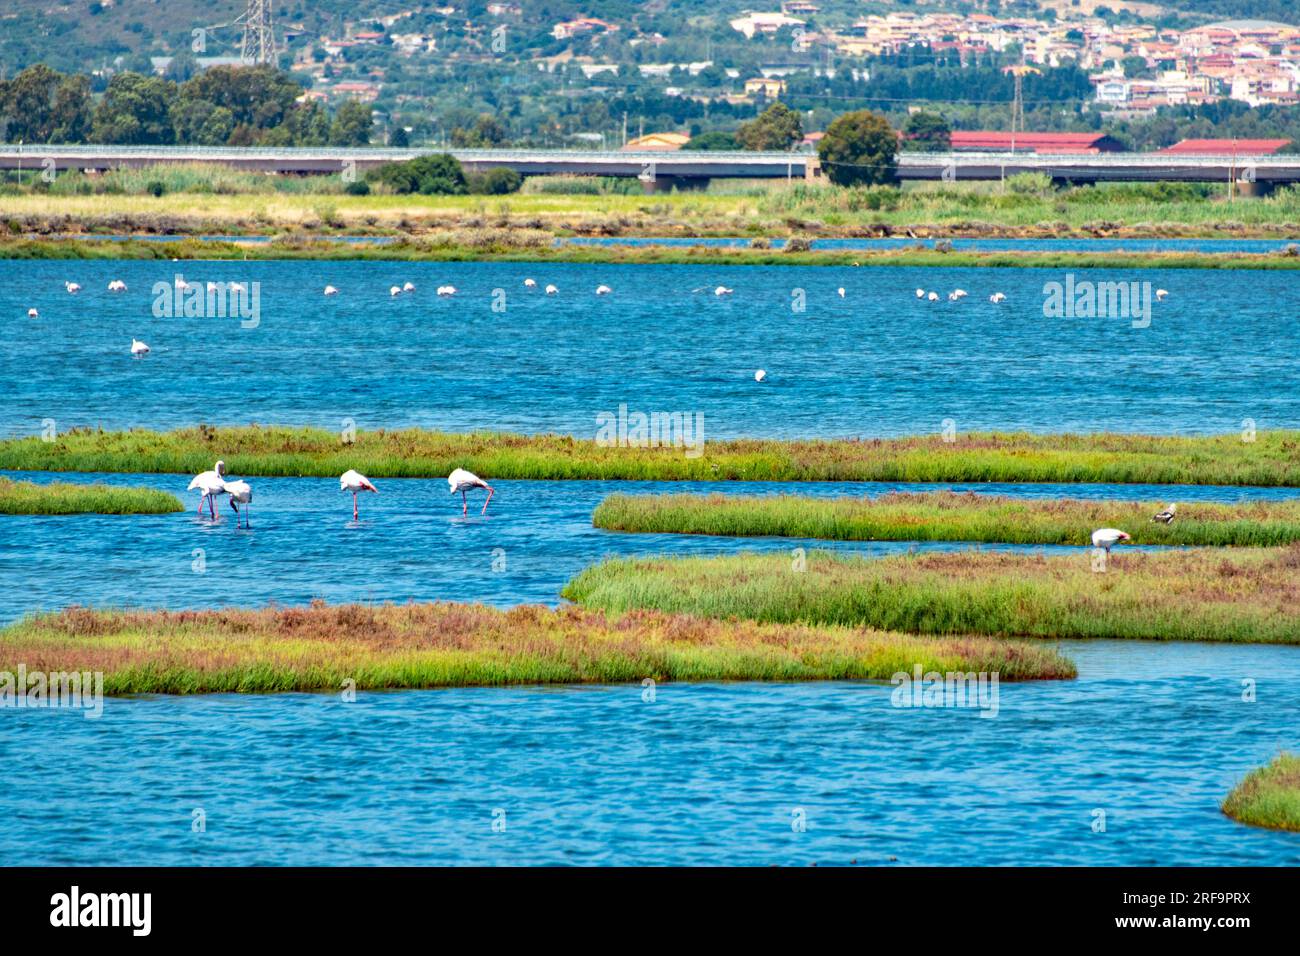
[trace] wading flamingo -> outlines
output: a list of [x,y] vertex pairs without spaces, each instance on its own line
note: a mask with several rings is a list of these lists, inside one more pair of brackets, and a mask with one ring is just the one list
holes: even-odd
[[1092,533],[1091,540],[1094,547],[1099,547],[1105,550],[1108,554],[1114,545],[1121,542],[1130,540],[1130,536],[1126,533],[1117,529],[1109,528],[1101,528]]
[[754,379],[756,382],[760,382],[764,381],[767,373],[764,369],[760,369],[755,371],[754,375]]
[[216,515],[214,500],[217,495],[226,493],[224,478],[225,472],[224,460],[217,460],[213,470],[203,472],[193,478],[186,490],[201,490],[201,495],[197,514],[202,514],[204,501],[208,503],[210,516],[216,521]]
[[245,480],[238,480],[231,482],[223,482],[223,491],[228,494],[231,506],[237,516],[237,528],[239,527],[240,503],[245,504],[243,515],[245,528],[251,527],[249,519],[251,508],[248,507],[252,500],[252,489]]
[[333,296],[338,294],[338,289],[331,285],[327,285],[324,287],[323,294],[326,296]]
[[132,338],[131,352],[134,357],[138,357],[150,352],[150,348],[146,343]]
[[494,493],[494,489],[489,484],[467,470],[456,468],[448,477],[450,494],[461,493],[463,501],[463,514],[467,514],[467,502],[466,491],[475,488],[481,488],[488,491],[488,496],[484,503],[481,514],[485,514],[489,503]]
[[378,494],[378,489],[364,476],[358,472],[350,469],[343,474],[340,479],[340,490],[351,492],[354,499],[354,521],[359,520],[357,497],[360,492],[366,491]]

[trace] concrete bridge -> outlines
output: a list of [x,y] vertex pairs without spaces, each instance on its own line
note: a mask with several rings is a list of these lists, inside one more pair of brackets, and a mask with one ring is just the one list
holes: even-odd
[[[957,153],[900,153],[897,172],[901,181],[934,181],[997,180],[1023,172],[1041,172],[1060,182],[1152,181],[1235,182],[1264,186],[1300,182],[1300,156],[1285,155],[1220,157],[1180,156],[1149,153],[1055,154],[961,152]],[[680,151],[639,152],[526,149],[453,149],[449,151],[471,172],[506,167],[525,175],[570,174],[640,178],[649,190],[701,185],[714,178],[775,179],[814,179],[822,173],[816,154],[801,152],[738,152]],[[289,174],[361,173],[378,166],[436,151],[424,149],[149,146],[21,146],[0,143],[0,169],[101,170],[171,163],[216,163],[250,171]]]

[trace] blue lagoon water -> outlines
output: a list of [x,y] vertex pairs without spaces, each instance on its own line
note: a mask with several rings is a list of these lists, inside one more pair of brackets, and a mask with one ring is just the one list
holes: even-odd
[[[1114,430],[1177,433],[1235,432],[1248,417],[1262,429],[1300,424],[1300,324],[1300,286],[1289,272],[1077,270],[1077,280],[1147,282],[1171,292],[1142,329],[1123,318],[1049,319],[1043,316],[1044,284],[1067,278],[1056,270],[356,262],[28,262],[0,261],[0,318],[9,334],[0,358],[0,434],[35,434],[49,418],[62,430],[83,424],[108,428],[261,423],[313,424],[336,430],[348,418],[359,428],[422,426],[452,430],[493,429],[595,436],[597,414],[618,410],[702,413],[705,437],[874,436],[938,432],[950,418],[957,429]],[[155,318],[153,284],[192,281],[260,282],[258,327],[244,329],[236,318]],[[530,276],[561,291],[550,298],[521,284]],[[154,349],[140,362],[128,354],[132,336]],[[115,296],[104,289],[111,278],[125,279],[130,291]],[[388,287],[414,281],[416,293],[391,298]],[[937,304],[915,298],[917,286],[945,296]],[[435,287],[450,283],[460,290],[454,298],[437,298]],[[958,304],[945,299],[957,287],[971,294]],[[79,281],[84,291],[68,296],[62,281]],[[710,294],[719,283],[736,289],[728,298]],[[1000,306],[987,301],[994,290],[1009,296]],[[326,283],[342,290],[336,298],[320,295]],[[601,282],[614,287],[609,296],[593,295]]]
[[[639,685],[362,693],[350,704],[331,694],[110,699],[100,721],[69,711],[0,709],[0,863],[326,864],[1300,864],[1300,838],[1239,827],[1219,814],[1218,802],[1246,771],[1296,743],[1300,648],[1094,642],[1063,647],[1079,666],[1079,680],[1002,686],[996,720],[967,709],[894,709],[888,685],[866,683],[666,685],[647,703]],[[874,435],[988,428],[1196,433],[1297,426],[1298,292],[1288,273],[1083,273],[1076,278],[1150,281],[1171,291],[1144,330],[1122,319],[1044,319],[1043,282],[1065,280],[1051,270],[857,269],[390,263],[0,262],[0,311],[10,346],[0,354],[0,436],[96,424],[109,428],[258,422],[566,432],[590,438],[602,410],[702,412],[706,437]],[[500,482],[488,516],[462,517],[443,480],[382,480],[356,523],[335,479],[255,478],[251,531],[187,514],[159,515],[0,518],[0,622],[71,604],[181,608],[353,601],[452,600],[557,604],[565,580],[604,556],[827,547],[872,557],[908,549],[908,542],[830,542],[615,534],[591,528],[591,511],[606,493],[669,490],[857,495],[930,486],[865,483]],[[154,317],[152,284],[186,280],[261,282],[261,320]],[[1070,496],[1182,501],[1293,497],[1300,489],[1078,485],[944,485],[1037,498]],[[196,503],[183,475],[63,475],[9,472],[11,477],[153,485]],[[917,302],[915,286],[972,293],[963,304]],[[524,277],[561,287],[555,298],[525,291]],[[133,335],[154,347],[144,361],[128,357]],[[1258,703],[1241,701],[1241,680],[1258,681]],[[418,292],[392,299],[387,287],[411,280]],[[129,283],[124,296],[103,291],[111,277]],[[432,294],[446,282],[461,290],[450,300]],[[723,282],[737,291],[721,300],[708,292]],[[505,290],[506,311],[492,311],[495,289]],[[998,288],[1010,297],[1000,308],[986,300]]]

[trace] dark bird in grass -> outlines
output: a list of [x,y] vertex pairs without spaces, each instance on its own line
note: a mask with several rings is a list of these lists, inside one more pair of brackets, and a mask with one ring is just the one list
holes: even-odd
[[1152,517],[1152,521],[1166,524],[1170,524],[1174,519],[1176,515],[1176,505],[1171,503],[1167,508],[1158,512]]

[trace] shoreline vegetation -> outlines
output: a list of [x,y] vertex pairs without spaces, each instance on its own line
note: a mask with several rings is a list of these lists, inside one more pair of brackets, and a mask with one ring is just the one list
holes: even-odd
[[554,236],[811,238],[886,237],[921,239],[997,237],[1036,238],[1288,238],[1300,235],[1300,189],[1281,189],[1269,196],[1229,200],[1226,184],[1136,183],[1056,188],[1044,177],[1013,177],[1005,184],[972,182],[846,187],[798,182],[739,180],[713,182],[707,189],[644,193],[639,183],[586,176],[550,176],[525,179],[522,191],[497,196],[392,194],[379,182],[365,195],[347,195],[350,185],[339,176],[270,177],[211,164],[166,164],[143,169],[114,171],[97,177],[65,176],[48,186],[42,182],[4,194],[0,230],[15,236],[103,232],[116,235],[285,234],[430,235],[464,229],[540,230]]
[[198,427],[170,431],[70,429],[48,442],[37,436],[0,439],[0,469],[25,471],[196,474],[223,458],[230,473],[250,477],[302,476],[334,477],[353,467],[372,478],[441,478],[459,466],[490,479],[965,482],[1201,484],[1300,487],[1300,431],[1259,431],[1246,440],[1238,434],[1195,437],[1112,434],[966,433],[946,442],[940,434],[890,439],[796,440],[739,439],[704,443],[697,457],[687,457],[684,447],[616,447],[563,435],[525,435],[489,432],[447,433],[416,429],[358,432],[347,444],[338,433],[317,428],[280,426]]
[[1265,766],[1252,771],[1230,792],[1221,807],[1223,813],[1230,818],[1244,824],[1272,829],[1300,832],[1300,755],[1283,752]]
[[851,628],[730,622],[638,611],[615,618],[573,606],[550,609],[529,604],[502,611],[481,604],[327,605],[318,601],[309,606],[255,610],[167,611],[94,610],[76,607],[29,617],[0,630],[0,671],[103,672],[107,694],[242,692],[374,689],[664,681],[889,679],[895,672],[912,672],[918,664],[926,671],[997,672],[1002,680],[1074,678],[1075,666],[1052,648],[969,637],[937,639]]
[[1280,270],[1300,269],[1300,246],[1267,253],[1167,251],[948,250],[919,246],[882,249],[789,249],[651,245],[557,245],[551,235],[508,230],[482,230],[379,243],[339,241],[298,235],[277,237],[271,241],[205,240],[195,238],[150,240],[138,239],[0,238],[0,260],[125,260],[192,261],[250,260],[496,262],[643,265],[906,267],[1091,269],[1181,269]]
[[1275,546],[1300,542],[1300,501],[1263,501],[1228,504],[1193,502],[1180,505],[1175,521],[1167,525],[1150,519],[1168,503],[1070,499],[1047,500],[943,491],[916,493],[892,492],[876,497],[815,498],[795,495],[766,496],[710,494],[610,495],[595,508],[592,521],[595,527],[611,531],[747,537],[757,536],[850,541],[939,541],[1089,546],[1092,529],[1115,526],[1130,533],[1133,545],[1196,546]]
[[0,515],[63,515],[86,514],[131,515],[176,513],[185,510],[182,502],[170,493],[144,487],[119,487],[98,483],[88,485],[57,482],[42,484],[12,480],[0,475]]
[[1113,553],[1099,574],[1090,553],[1051,556],[970,550],[867,559],[814,551],[805,555],[748,553],[714,558],[612,559],[578,573],[564,588],[561,595],[581,605],[611,613],[647,609],[725,619],[742,618],[761,622],[872,627],[897,632],[938,635],[973,634],[999,638],[1104,639],[1300,644],[1300,545],[1282,549],[1199,550]]

